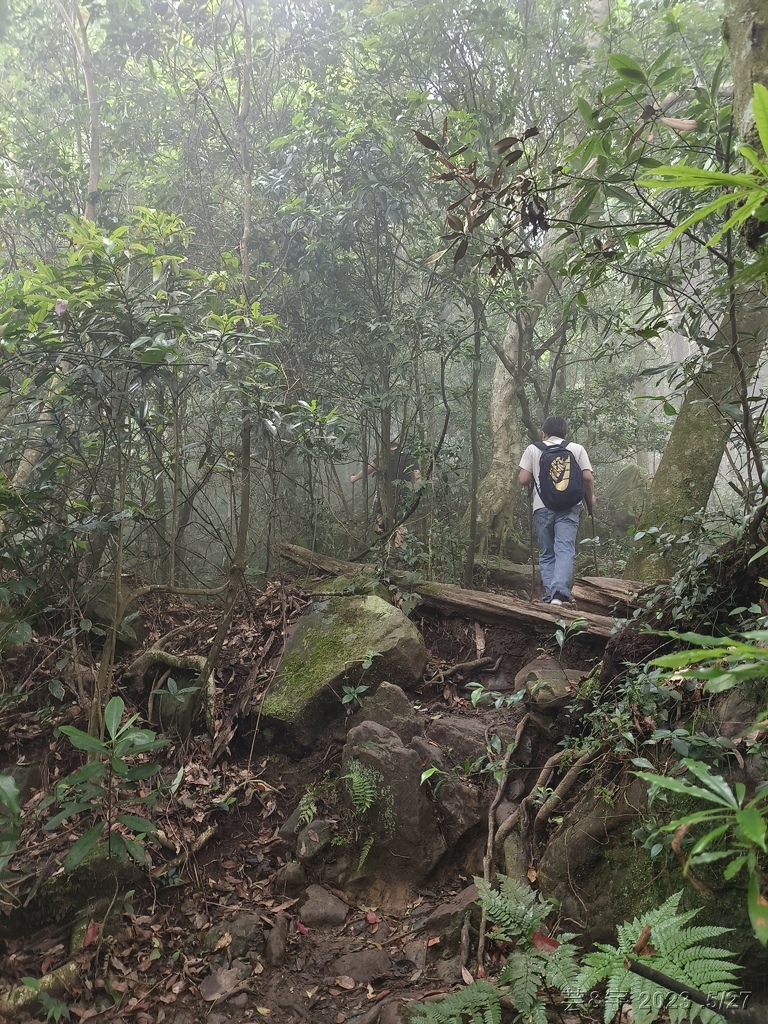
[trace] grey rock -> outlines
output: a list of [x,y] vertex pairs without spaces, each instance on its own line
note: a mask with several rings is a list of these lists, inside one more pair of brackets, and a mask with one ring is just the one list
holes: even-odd
[[348,976],[357,982],[366,983],[387,976],[390,970],[390,958],[386,950],[370,948],[340,956],[333,964],[332,971],[336,976]]
[[364,865],[370,875],[380,880],[420,881],[432,870],[446,851],[446,843],[435,818],[434,808],[421,781],[421,759],[415,750],[405,746],[395,733],[374,722],[365,722],[349,731],[343,754],[343,767],[348,774],[356,761],[367,772],[375,788],[374,802],[365,815],[364,824],[374,837],[374,842]]
[[289,861],[278,869],[275,875],[274,885],[277,892],[282,894],[293,895],[304,889],[306,883],[306,873],[303,865],[295,861]]
[[337,926],[343,923],[348,913],[348,908],[345,903],[321,886],[317,885],[310,885],[307,891],[307,899],[301,908],[301,920],[305,925],[322,926]]
[[289,921],[286,917],[276,916],[274,927],[268,932],[266,943],[266,952],[265,957],[268,965],[276,967],[281,965],[285,959],[289,929]]
[[309,863],[330,846],[335,833],[335,826],[330,820],[316,819],[300,831],[296,843],[296,858],[303,863]]
[[231,941],[227,948],[230,956],[235,957],[241,957],[251,950],[263,950],[265,942],[261,919],[258,914],[252,912],[244,911],[211,927],[205,936],[203,944],[205,949],[212,950],[223,936],[228,933],[231,937]]

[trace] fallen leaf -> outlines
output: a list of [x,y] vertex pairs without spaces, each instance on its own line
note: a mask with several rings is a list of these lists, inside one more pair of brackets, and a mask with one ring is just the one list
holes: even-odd
[[537,880],[537,870],[533,866],[529,866],[527,872],[527,876],[528,880],[532,883]]
[[334,979],[334,983],[342,989],[349,991],[354,989],[356,986],[356,982],[350,976],[339,976]]
[[216,943],[214,947],[214,952],[227,947],[232,944],[232,935],[228,932],[224,932],[219,938]]
[[466,967],[462,967],[461,972],[462,978],[466,985],[474,984],[473,983],[475,979],[471,973]]
[[561,945],[558,941],[542,932],[534,931],[531,937],[533,945],[539,950],[550,953],[555,951]]
[[296,923],[296,929],[299,934],[305,935],[309,935],[309,930],[302,922],[298,921]]
[[366,915],[366,919],[368,923],[372,925],[378,923],[378,918],[374,910],[368,910]]
[[259,1015],[263,1016],[267,1016],[271,1014],[271,1010],[265,1007],[256,1006],[256,1011]]
[[436,936],[429,939],[426,943],[427,947],[431,947],[437,945],[441,942],[441,936]]
[[87,927],[83,941],[83,948],[85,948],[93,942],[100,932],[100,926],[99,922],[92,920]]

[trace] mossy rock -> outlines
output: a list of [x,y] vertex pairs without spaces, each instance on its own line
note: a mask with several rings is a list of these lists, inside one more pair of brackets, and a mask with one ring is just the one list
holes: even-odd
[[301,620],[288,642],[283,662],[271,686],[262,708],[262,743],[281,738],[291,748],[310,749],[325,732],[330,723],[346,714],[346,708],[342,703],[345,687],[367,686],[366,694],[372,694],[384,679],[406,689],[420,680],[427,662],[427,654],[422,637],[412,622],[398,609],[376,596],[328,597],[315,603],[311,613]]
[[110,857],[105,844],[99,844],[83,863],[70,872],[61,871],[44,882],[28,906],[17,908],[6,917],[0,917],[0,937],[8,940],[29,935],[46,926],[73,924],[85,909],[102,900],[111,901],[115,893],[141,888],[146,885],[147,877],[132,861],[115,856]]
[[340,576],[330,579],[322,580],[315,583],[308,590],[319,597],[328,596],[344,596],[367,595],[376,596],[390,604],[390,594],[386,585],[380,580],[374,577],[356,576]]

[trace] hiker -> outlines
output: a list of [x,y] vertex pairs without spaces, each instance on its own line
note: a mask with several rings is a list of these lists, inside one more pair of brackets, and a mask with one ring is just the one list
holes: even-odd
[[588,512],[592,514],[595,504],[592,468],[586,449],[574,442],[566,442],[568,428],[564,417],[550,416],[544,421],[541,433],[542,441],[530,444],[521,455],[519,484],[531,490],[533,517],[540,550],[539,564],[543,590],[543,602],[554,605],[570,603],[576,537],[579,525],[581,500],[585,502]]
[[[402,451],[399,439],[394,439],[389,446],[388,479],[391,486],[391,513],[393,521],[400,520],[411,505],[414,490],[418,490],[421,480],[421,472],[414,458],[406,451]],[[384,532],[384,517],[383,512],[389,503],[382,501],[381,488],[387,484],[383,474],[378,474],[376,499],[374,505],[375,529],[377,533]],[[354,484],[363,479],[363,476],[377,472],[377,462],[371,461],[364,470],[360,470],[349,477],[350,482]],[[406,530],[404,526],[399,526],[394,535],[394,547],[401,547]]]

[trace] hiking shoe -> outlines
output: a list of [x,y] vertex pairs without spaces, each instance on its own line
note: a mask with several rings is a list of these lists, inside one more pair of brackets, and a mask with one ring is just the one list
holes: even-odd
[[564,604],[563,600],[562,600],[558,598],[553,598],[549,603],[552,605],[557,605],[559,606]]

